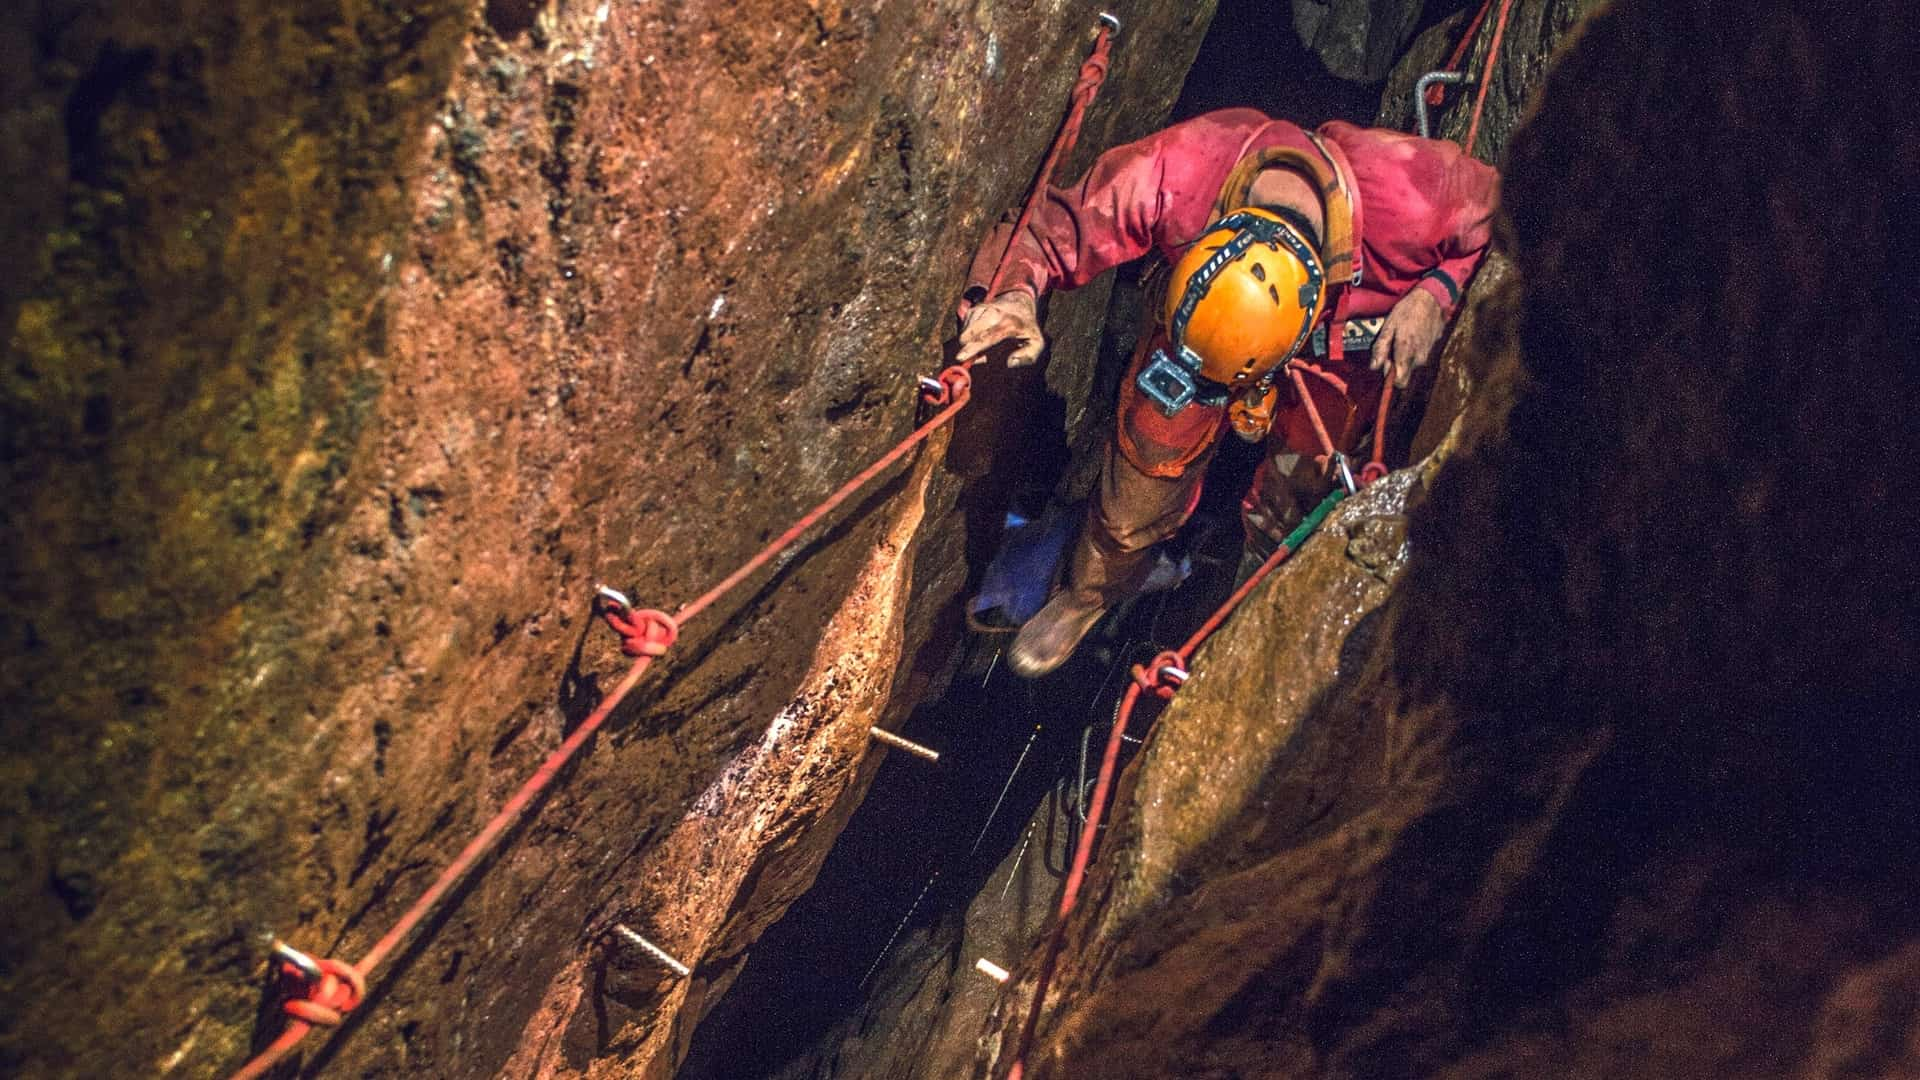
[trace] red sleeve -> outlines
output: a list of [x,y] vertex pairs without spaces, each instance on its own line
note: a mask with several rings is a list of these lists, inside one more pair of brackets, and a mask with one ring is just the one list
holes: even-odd
[[[1025,228],[1016,236],[999,292],[1023,289],[1039,297],[1054,289],[1080,287],[1110,268],[1141,256],[1156,247],[1171,249],[1186,245],[1204,226],[1219,184],[1248,136],[1268,119],[1255,110],[1237,109],[1203,115],[1103,153],[1076,186],[1048,189]],[[1001,225],[977,253],[969,278],[969,300],[983,299],[1010,226]]]
[[1494,169],[1462,153],[1448,171],[1440,203],[1447,222],[1435,253],[1437,264],[1420,278],[1416,286],[1434,296],[1447,316],[1452,316],[1465,289],[1491,244],[1491,224],[1498,197],[1499,175]]

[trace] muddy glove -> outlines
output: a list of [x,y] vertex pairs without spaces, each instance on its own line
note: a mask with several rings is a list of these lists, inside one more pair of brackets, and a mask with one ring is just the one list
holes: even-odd
[[1024,290],[1016,289],[1001,294],[972,308],[960,333],[956,362],[968,362],[994,346],[1006,342],[1016,342],[1017,346],[1007,357],[1008,367],[1028,366],[1038,359],[1046,343],[1038,324],[1036,299]]
[[1373,346],[1370,367],[1391,377],[1396,387],[1405,388],[1414,370],[1429,363],[1446,326],[1446,317],[1437,299],[1423,289],[1415,289],[1398,301],[1386,318]]

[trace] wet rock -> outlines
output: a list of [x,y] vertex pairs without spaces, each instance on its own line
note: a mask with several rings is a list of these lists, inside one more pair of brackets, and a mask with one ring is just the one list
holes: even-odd
[[1366,519],[1353,533],[1347,544],[1347,557],[1379,576],[1387,575],[1389,569],[1404,558],[1406,546],[1407,521],[1404,516],[1395,515],[1387,517]]

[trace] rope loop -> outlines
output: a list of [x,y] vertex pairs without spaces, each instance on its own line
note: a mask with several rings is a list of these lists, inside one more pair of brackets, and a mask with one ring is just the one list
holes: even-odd
[[330,958],[314,961],[321,973],[317,980],[297,964],[282,960],[281,974],[287,981],[297,981],[303,989],[301,996],[292,997],[282,1006],[288,1014],[311,1025],[333,1028],[341,1024],[345,1015],[358,1006],[365,996],[366,988],[364,977],[355,966]]
[[1151,693],[1164,700],[1170,700],[1189,677],[1184,658],[1176,651],[1169,650],[1159,654],[1146,664],[1133,666],[1133,679],[1142,690]]
[[1344,394],[1348,392],[1349,386],[1345,379],[1327,370],[1301,358],[1295,357],[1287,362],[1290,368],[1315,376],[1339,393]]
[[1108,73],[1109,63],[1107,56],[1096,53],[1088,57],[1081,66],[1071,97],[1083,107],[1091,101],[1102,85]]
[[604,616],[607,624],[622,637],[622,650],[628,657],[662,657],[676,642],[679,628],[673,617],[661,611],[652,609],[620,609],[610,605]]
[[966,365],[953,365],[940,372],[937,378],[921,378],[922,403],[935,408],[944,407],[956,401],[964,401],[970,398],[971,376]]
[[1387,475],[1388,469],[1381,461],[1375,460],[1370,462],[1362,469],[1359,479],[1360,485],[1364,487],[1372,484]]

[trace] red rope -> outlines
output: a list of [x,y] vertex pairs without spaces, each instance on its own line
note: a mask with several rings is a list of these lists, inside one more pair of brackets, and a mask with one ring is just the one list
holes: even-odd
[[1119,753],[1131,716],[1144,691],[1168,701],[1187,678],[1187,666],[1200,644],[1213,634],[1262,581],[1294,552],[1284,543],[1176,650],[1159,653],[1146,665],[1134,665],[1132,681],[1126,690],[1109,735],[1083,825],[1045,949],[1032,1001],[1025,1018],[1007,1080],[1022,1080],[1026,1056],[1031,1048],[1038,1020],[1062,946],[1066,919],[1075,908],[1115,777]]
[[1345,381],[1337,376],[1314,365],[1296,358],[1288,362],[1286,369],[1323,452],[1324,458],[1323,467],[1331,465],[1338,451],[1332,440],[1321,415],[1306,385],[1303,373],[1312,373],[1344,395],[1347,388]]
[[[291,1018],[281,1036],[233,1075],[232,1080],[254,1080],[284,1058],[316,1025],[334,1026],[364,998],[366,978],[402,944],[518,820],[631,691],[652,663],[673,645],[681,628],[794,544],[817,523],[955,417],[970,401],[971,379],[965,364],[944,369],[935,385],[926,388],[925,401],[940,410],[913,433],[830,495],[720,582],[670,615],[656,610],[607,610],[605,620],[621,636],[623,653],[636,658],[626,674],[587,719],[545,761],[378,942],[353,966],[330,960],[318,961],[324,974],[284,1006]],[[1044,194],[1056,164],[1077,142],[1084,116],[1107,76],[1114,26],[1103,24],[1073,87],[1069,108],[1017,220],[1013,236],[1026,225]],[[995,292],[1011,254],[1011,242],[999,261],[988,291]]]
[[[1475,37],[1479,31],[1492,7],[1493,0],[1484,0],[1444,66],[1439,70],[1451,72],[1459,69]],[[1429,107],[1437,107],[1443,104],[1445,88],[1440,84],[1429,85],[1426,91]]]
[[1473,112],[1464,144],[1464,151],[1471,156],[1476,140],[1483,108],[1498,64],[1504,34],[1513,0],[1502,0],[1499,16],[1497,20],[1487,56],[1482,69],[1482,74]]
[[713,588],[670,615],[654,610],[608,610],[606,620],[621,636],[623,651],[636,658],[623,678],[579,727],[545,760],[374,946],[352,966],[333,960],[320,960],[323,978],[306,983],[304,995],[285,1002],[285,1011],[292,1017],[283,1033],[266,1049],[233,1074],[232,1080],[254,1080],[284,1058],[315,1025],[334,1026],[364,998],[366,979],[405,942],[410,935],[519,820],[637,684],[653,662],[671,648],[683,626],[772,559],[798,541],[813,525],[950,421],[969,403],[971,379],[964,365],[945,369],[927,399],[941,410],[866,469],[855,476]]
[[1015,240],[1026,227],[1045,194],[1058,161],[1070,151],[1077,141],[1086,110],[1097,95],[1109,68],[1113,28],[1103,22],[1088,57],[1083,63],[1071,94],[1068,112],[1056,134],[1035,181],[1008,237],[1008,241],[986,289],[988,298],[995,295],[1010,260]]
[[1360,474],[1359,482],[1361,486],[1367,486],[1384,477],[1389,472],[1384,462],[1386,428],[1388,424],[1394,385],[1390,373],[1382,389],[1373,435],[1372,457]]

